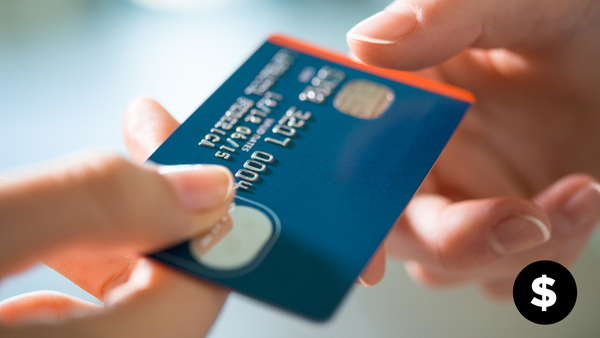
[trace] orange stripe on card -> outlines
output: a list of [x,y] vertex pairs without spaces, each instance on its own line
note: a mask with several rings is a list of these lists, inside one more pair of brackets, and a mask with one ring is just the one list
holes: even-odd
[[440,82],[425,78],[409,72],[381,68],[372,66],[357,62],[342,54],[323,48],[283,35],[275,34],[268,39],[268,42],[303,53],[320,58],[375,75],[439,94],[470,103],[474,103],[475,99],[472,93],[464,89],[456,87]]

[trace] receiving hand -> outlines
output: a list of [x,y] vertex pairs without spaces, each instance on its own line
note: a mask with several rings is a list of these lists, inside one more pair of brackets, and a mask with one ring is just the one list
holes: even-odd
[[489,0],[407,0],[394,2],[383,11],[362,22],[348,33],[347,41],[354,54],[363,61],[376,66],[404,70],[420,70],[420,74],[473,91],[477,101],[460,126],[418,192],[394,227],[385,244],[387,254],[406,260],[409,273],[414,279],[425,284],[439,286],[474,281],[491,295],[501,297],[511,295],[513,282],[520,270],[531,262],[546,259],[570,265],[588,241],[600,216],[600,185],[595,181],[600,175],[600,53],[600,2],[591,0]]

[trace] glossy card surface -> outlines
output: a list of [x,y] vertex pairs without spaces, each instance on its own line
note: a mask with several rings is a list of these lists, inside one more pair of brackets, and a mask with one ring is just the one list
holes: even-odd
[[206,252],[199,253],[191,243],[184,243],[155,254],[151,257],[258,299],[315,320],[325,320],[330,317],[424,179],[473,100],[472,95],[465,91],[400,72],[384,70],[356,63],[340,55],[282,36],[273,36],[261,47],[194,113],[148,159],[159,164],[189,164],[206,163],[225,165],[237,176],[237,196],[231,212],[233,225],[223,240]]

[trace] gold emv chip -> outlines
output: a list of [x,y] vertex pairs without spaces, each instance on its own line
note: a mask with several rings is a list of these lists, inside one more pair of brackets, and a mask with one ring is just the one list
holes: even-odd
[[367,80],[354,80],[349,82],[343,87],[339,91],[334,100],[334,107],[341,112],[362,119],[374,119],[382,115],[392,103],[395,97],[394,92],[389,87]]

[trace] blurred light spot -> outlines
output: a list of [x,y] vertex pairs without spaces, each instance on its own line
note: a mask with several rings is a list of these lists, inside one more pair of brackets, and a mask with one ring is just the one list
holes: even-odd
[[130,0],[135,4],[145,8],[157,11],[184,11],[210,9],[224,6],[236,1],[234,0]]

